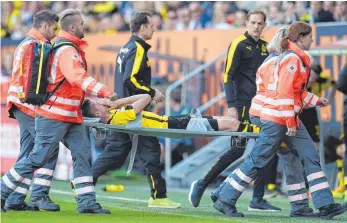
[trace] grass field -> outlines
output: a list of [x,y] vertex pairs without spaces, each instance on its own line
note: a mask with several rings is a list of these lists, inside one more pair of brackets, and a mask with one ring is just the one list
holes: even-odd
[[[87,223],[114,223],[118,222],[125,223],[131,222],[142,223],[169,223],[173,222],[182,223],[195,222],[193,223],[218,222],[272,222],[277,223],[296,222],[306,222],[310,223],[327,222],[319,219],[289,218],[289,207],[287,198],[283,199],[279,199],[275,198],[270,200],[273,204],[282,207],[282,212],[271,213],[263,212],[248,212],[247,208],[252,194],[246,192],[240,199],[237,206],[239,211],[245,213],[245,218],[229,218],[218,212],[212,206],[212,202],[208,195],[210,191],[206,191],[200,206],[197,208],[192,207],[187,199],[188,189],[169,189],[168,196],[175,201],[182,202],[182,207],[178,209],[148,209],[147,204],[149,196],[149,190],[145,178],[135,179],[113,178],[100,181],[96,188],[98,202],[111,210],[112,215],[85,215],[79,214],[76,210],[76,204],[68,182],[62,181],[54,181],[51,191],[51,198],[62,207],[60,212],[48,212],[44,211],[36,212],[12,212],[2,213],[1,218],[2,222],[7,223],[66,223],[70,222]],[[125,191],[120,193],[113,193],[105,192],[101,190],[107,183],[122,183],[125,187]],[[347,222],[347,212],[346,214],[336,217],[333,222]],[[343,200],[336,200],[342,204]]]

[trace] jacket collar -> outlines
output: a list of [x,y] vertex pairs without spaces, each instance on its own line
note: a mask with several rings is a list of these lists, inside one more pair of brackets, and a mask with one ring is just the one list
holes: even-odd
[[72,43],[76,44],[79,49],[83,51],[83,50],[87,48],[88,46],[87,42],[83,40],[78,38],[79,37],[74,36],[67,32],[63,30],[60,30],[57,36],[58,38],[65,39],[72,42]]
[[248,40],[257,45],[258,44],[260,43],[260,39],[257,41],[254,40],[253,37],[250,36],[248,32],[245,32],[244,36],[247,37]]
[[141,38],[133,34],[130,39],[130,41],[135,41],[141,44],[142,48],[143,46],[145,50],[148,51],[151,47],[152,46],[147,43]]
[[33,28],[31,28],[27,34],[26,35],[26,36],[34,38],[36,40],[42,41],[44,42],[49,42],[47,43],[51,42],[47,40],[37,29]]
[[305,67],[310,68],[311,62],[309,56],[295,43],[289,40],[287,41],[289,41],[288,50],[290,50],[294,52],[301,60],[305,65]]

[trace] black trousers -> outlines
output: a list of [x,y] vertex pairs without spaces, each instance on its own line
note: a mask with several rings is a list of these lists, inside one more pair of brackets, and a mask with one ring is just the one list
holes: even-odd
[[[119,132],[115,131],[110,131],[107,136],[105,150],[98,158],[94,163],[92,167],[94,184],[96,184],[98,178],[103,174],[109,170],[119,169],[124,163],[132,147],[132,142],[129,134]],[[155,137],[139,136],[138,143],[137,156],[138,154],[145,167],[146,172],[151,191],[151,195],[154,199],[159,198],[166,198],[166,182],[161,175],[160,159],[160,155],[161,151],[158,139]]]
[[[214,165],[205,176],[203,179],[205,186],[209,185],[213,180],[231,164],[243,155],[246,145],[246,140],[240,140],[236,138],[231,137],[231,149],[222,154]],[[265,175],[267,170],[272,166],[268,164],[264,169],[259,171],[260,174],[255,179],[253,194],[253,200],[259,200],[263,198],[264,194],[266,179]],[[239,120],[243,122],[247,121],[250,122],[249,113],[248,113],[250,106],[235,106],[238,112]]]

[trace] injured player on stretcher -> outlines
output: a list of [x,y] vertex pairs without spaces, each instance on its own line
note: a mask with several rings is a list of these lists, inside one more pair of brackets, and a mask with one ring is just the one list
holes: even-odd
[[85,100],[82,105],[82,113],[84,117],[95,117],[100,118],[101,122],[113,125],[119,125],[123,126],[137,119],[137,116],[141,115],[141,120],[142,128],[180,129],[195,130],[202,130],[240,132],[260,133],[260,129],[258,126],[247,123],[242,123],[236,119],[231,117],[215,116],[203,116],[199,118],[190,115],[176,116],[167,116],[165,115],[161,116],[151,112],[145,111],[144,110],[151,101],[150,95],[142,94],[133,96],[120,99],[113,101],[106,100],[98,102],[89,100]]

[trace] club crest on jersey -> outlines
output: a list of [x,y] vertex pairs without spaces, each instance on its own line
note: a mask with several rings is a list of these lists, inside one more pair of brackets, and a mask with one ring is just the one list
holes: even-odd
[[288,65],[288,72],[293,73],[295,73],[297,70],[297,65],[293,63],[292,63]]

